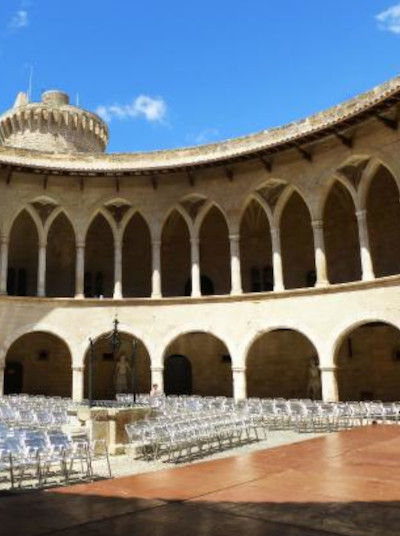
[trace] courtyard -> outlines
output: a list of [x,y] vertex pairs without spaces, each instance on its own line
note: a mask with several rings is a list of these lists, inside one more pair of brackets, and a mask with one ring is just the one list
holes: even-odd
[[304,441],[229,457],[158,471],[19,495],[2,497],[0,504],[0,522],[5,534],[16,536],[73,536],[84,535],[89,536],[137,534],[150,535],[199,535],[208,534],[235,535],[239,534],[293,536],[358,536],[397,535],[400,521],[400,496],[398,454],[400,446],[400,434],[397,426],[379,425],[339,432]]

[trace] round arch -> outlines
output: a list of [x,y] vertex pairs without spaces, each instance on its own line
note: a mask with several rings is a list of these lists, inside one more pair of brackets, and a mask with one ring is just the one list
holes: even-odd
[[192,372],[192,393],[204,396],[227,396],[231,397],[233,393],[231,357],[227,346],[223,341],[215,335],[209,332],[192,330],[177,335],[167,344],[163,353],[164,366],[170,356],[178,355],[183,356],[189,361]]
[[51,332],[35,329],[15,336],[13,341],[9,346],[5,354],[4,393],[20,393],[69,397],[72,391],[72,355],[69,347],[63,338]]
[[247,390],[248,397],[281,398],[310,398],[317,399],[321,398],[321,389],[319,369],[319,358],[317,350],[312,341],[303,333],[295,329],[285,328],[274,328],[257,335],[248,347],[246,358]]
[[[111,332],[104,332],[96,336],[93,340],[94,353],[93,372],[93,399],[114,399],[117,392],[127,392],[132,393],[134,389],[138,393],[149,393],[151,384],[151,364],[149,351],[142,340],[129,332],[122,330],[119,332],[120,340],[120,347],[114,356],[110,338]],[[90,346],[86,348],[84,356],[85,380],[85,396],[88,397],[88,386],[90,351]],[[126,382],[125,387],[121,381],[121,376],[118,372],[119,364],[122,360],[126,360],[128,364],[128,371],[125,378]],[[136,347],[132,346],[134,338],[136,341]]]
[[335,342],[334,360],[336,367],[336,376],[340,400],[372,400],[393,401],[399,399],[400,372],[400,328],[389,322],[373,320],[364,320],[356,323],[345,330]]

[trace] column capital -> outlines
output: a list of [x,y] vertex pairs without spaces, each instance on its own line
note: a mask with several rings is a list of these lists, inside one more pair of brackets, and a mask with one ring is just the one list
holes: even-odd
[[232,373],[245,373],[246,371],[246,367],[244,366],[233,366],[232,369]]
[[10,241],[10,240],[9,236],[3,235],[0,238],[0,244],[3,245],[8,245]]
[[47,247],[47,239],[43,238],[44,239],[39,239],[38,244],[39,248],[43,248],[43,249]]
[[280,235],[280,228],[278,227],[271,227],[270,230],[272,236],[276,237]]
[[164,366],[160,366],[158,365],[156,366],[151,366],[150,369],[151,367],[151,372],[163,372],[164,368]]
[[160,247],[161,245],[161,240],[159,239],[153,239],[152,242],[152,247]]
[[366,217],[367,212],[366,209],[362,209],[364,210],[359,210],[355,212],[357,219],[365,219]]
[[335,372],[337,369],[337,367],[335,366],[320,366],[319,369],[322,372]]
[[84,372],[85,368],[86,367],[79,365],[81,366],[72,366],[72,370],[75,372]]
[[231,233],[233,234],[229,234],[229,240],[232,241],[239,241],[240,237],[241,236],[237,233]]
[[82,241],[76,241],[76,249],[84,249],[85,247],[85,242],[84,240]]
[[193,245],[198,245],[200,241],[199,237],[190,237],[190,243]]
[[311,223],[313,229],[323,229],[323,227],[324,223],[322,219],[318,219],[320,220],[313,220]]

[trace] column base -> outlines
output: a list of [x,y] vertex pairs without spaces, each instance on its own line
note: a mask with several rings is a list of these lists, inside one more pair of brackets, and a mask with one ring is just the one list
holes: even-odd
[[162,297],[162,295],[157,293],[158,294],[151,294],[151,299],[161,299]]
[[283,285],[275,285],[273,289],[273,292],[283,292],[285,289]]
[[324,280],[322,281],[317,281],[315,284],[315,288],[318,288],[325,287],[329,286],[329,282],[328,280]]
[[241,288],[239,289],[232,289],[230,293],[230,295],[239,295],[243,294],[243,292]]
[[83,293],[77,293],[79,294],[75,294],[74,298],[77,299],[84,299],[85,297]]

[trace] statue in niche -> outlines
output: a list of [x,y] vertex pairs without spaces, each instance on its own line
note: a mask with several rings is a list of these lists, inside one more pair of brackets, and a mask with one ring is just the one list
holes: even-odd
[[309,361],[308,376],[307,393],[307,397],[313,400],[320,399],[321,395],[321,384],[320,373],[318,365],[318,360],[316,356],[312,356]]
[[131,375],[131,367],[129,362],[125,354],[121,354],[117,361],[115,369],[114,378],[115,393],[127,393],[129,390],[129,386]]

